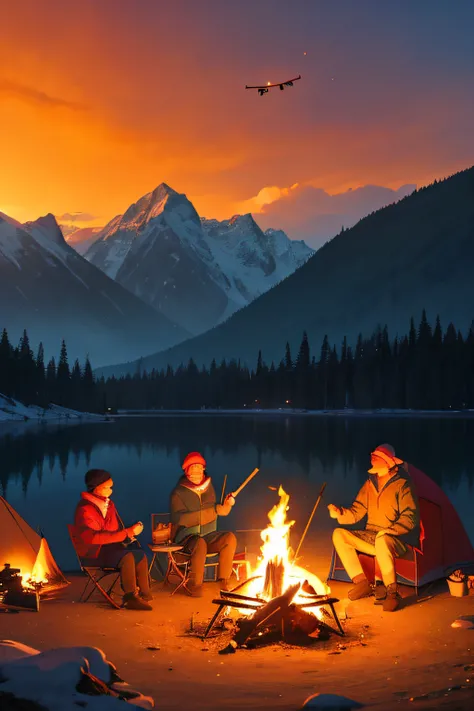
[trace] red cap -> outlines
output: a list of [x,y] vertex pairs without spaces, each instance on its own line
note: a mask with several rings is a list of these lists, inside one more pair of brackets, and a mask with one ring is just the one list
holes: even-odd
[[202,455],[198,452],[190,452],[185,458],[182,465],[182,469],[186,472],[189,467],[193,464],[201,464],[206,468],[206,461]]

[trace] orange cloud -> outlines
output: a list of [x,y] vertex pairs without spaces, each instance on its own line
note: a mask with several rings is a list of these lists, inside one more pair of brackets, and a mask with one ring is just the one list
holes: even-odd
[[10,97],[14,97],[32,104],[41,106],[67,108],[73,110],[85,110],[86,107],[78,103],[70,101],[49,95],[44,92],[35,89],[15,82],[4,79],[0,79],[0,93]]
[[286,230],[292,238],[305,239],[311,247],[317,248],[341,231],[342,227],[347,228],[352,226],[360,219],[371,212],[396,201],[409,194],[415,189],[416,185],[404,185],[396,190],[381,186],[369,185],[352,188],[340,193],[329,194],[326,190],[308,185],[295,186],[290,190],[283,190],[279,198],[262,206],[260,211],[254,216],[261,228],[276,227]]

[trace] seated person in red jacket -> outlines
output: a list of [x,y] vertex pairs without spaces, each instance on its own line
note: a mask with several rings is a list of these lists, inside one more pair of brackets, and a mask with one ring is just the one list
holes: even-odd
[[127,539],[132,539],[143,531],[143,524],[139,522],[127,528],[123,524],[111,499],[113,483],[110,473],[100,469],[91,469],[85,474],[86,491],[82,493],[75,514],[75,529],[76,537],[80,544],[76,550],[84,565],[93,565],[101,567],[116,567],[120,569],[121,583],[124,594],[123,599],[124,608],[138,610],[152,610],[149,602],[152,598],[150,591],[147,559],[144,551],[138,548],[128,547],[123,543]]

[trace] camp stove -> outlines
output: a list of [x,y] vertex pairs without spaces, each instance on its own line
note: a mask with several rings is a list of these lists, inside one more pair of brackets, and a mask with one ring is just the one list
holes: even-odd
[[20,568],[12,568],[9,563],[5,563],[3,570],[0,571],[0,610],[22,610],[39,611],[39,597],[38,590],[35,585],[28,584],[28,588],[24,586]]

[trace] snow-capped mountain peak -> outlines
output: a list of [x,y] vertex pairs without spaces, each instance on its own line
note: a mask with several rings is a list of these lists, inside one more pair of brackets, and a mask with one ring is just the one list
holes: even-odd
[[180,195],[166,184],[166,183],[162,183],[151,192],[146,194],[128,208],[122,217],[121,223],[134,224],[139,229],[151,219],[162,213],[169,200],[178,197]]
[[53,214],[49,213],[47,215],[40,217],[36,220],[25,223],[23,226],[34,238],[38,237],[47,242],[49,241],[57,245],[63,246],[67,246],[67,245],[62,232]]
[[304,263],[313,252],[304,242],[293,249],[294,242],[282,231],[262,231],[251,214],[235,215],[228,220],[220,221],[202,219],[202,224],[215,259],[222,267],[232,285],[229,291],[233,300],[243,307],[280,281]]
[[169,230],[168,239],[171,233],[181,241],[187,241],[195,251],[200,252],[200,258],[208,261],[213,258],[203,238],[199,215],[185,195],[176,192],[163,182],[154,190],[141,198],[127,209],[125,213],[114,218],[102,231],[86,253],[86,258],[100,268],[110,277],[120,280],[119,273],[129,254],[131,259],[136,253],[150,248],[160,233]]
[[22,223],[21,223],[13,218],[0,211],[0,221],[4,221],[19,228],[22,228]]
[[161,310],[172,320],[194,333],[209,329],[255,298],[292,272],[313,253],[308,247],[294,251],[292,241],[281,232],[274,236],[263,232],[250,213],[242,215],[237,214],[222,222],[200,218],[194,207],[186,196],[162,182],[156,189],[145,195],[107,225],[86,253],[84,257],[149,304]]
[[153,351],[157,343],[160,349],[189,336],[188,332],[172,323],[155,309],[150,307],[92,265],[67,244],[53,215],[48,215],[22,225],[6,216],[0,216],[0,304],[9,304],[2,312],[3,324],[12,339],[18,339],[26,327],[32,344],[42,340],[47,353],[57,352],[62,338],[66,339],[70,356],[83,359],[88,352],[95,364],[109,362],[123,352],[127,359]]
[[9,262],[19,269],[21,269],[20,258],[26,247],[25,240],[28,241],[28,236],[23,232],[21,224],[3,213],[0,213],[0,262],[5,261]]

